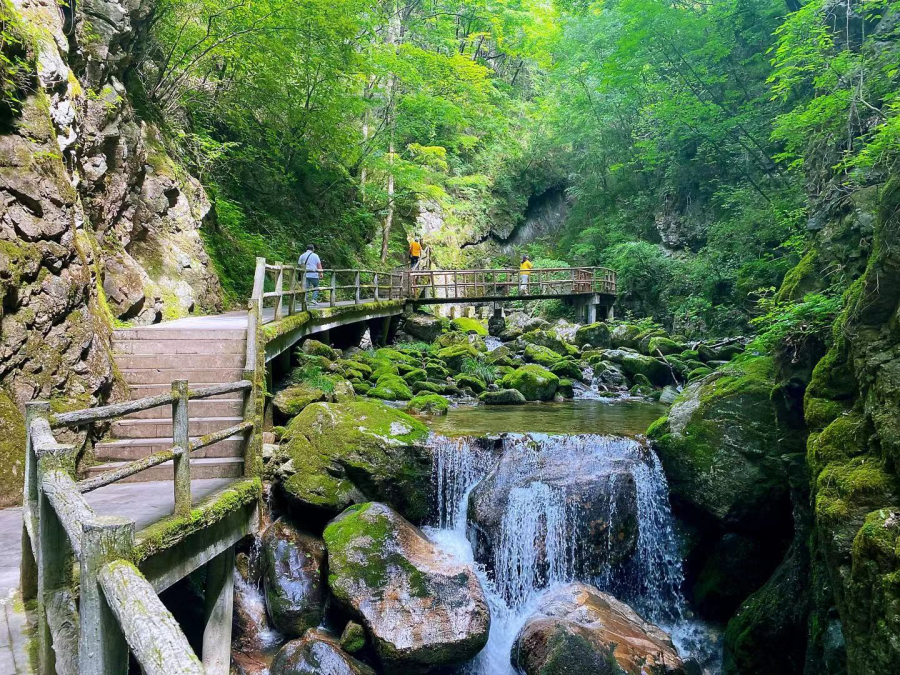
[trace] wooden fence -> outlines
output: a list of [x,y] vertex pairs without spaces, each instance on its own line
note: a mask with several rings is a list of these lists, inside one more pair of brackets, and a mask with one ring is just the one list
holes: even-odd
[[544,297],[562,297],[571,295],[594,294],[616,295],[616,273],[611,269],[599,267],[577,267],[573,268],[532,268],[526,275],[519,269],[425,270],[407,271],[407,297],[414,299],[428,298],[472,301],[511,298]]
[[[186,380],[173,381],[170,393],[84,410],[52,414],[47,402],[28,403],[26,415],[26,460],[24,516],[27,550],[23,551],[23,586],[36,570],[38,617],[37,627],[39,672],[63,675],[104,675],[128,673],[129,649],[146,675],[198,674],[206,672],[174,618],[159,599],[152,585],[130,561],[135,541],[136,522],[126,518],[97,516],[83,494],[171,460],[173,464],[175,515],[188,515],[191,510],[191,453],[236,434],[245,434],[245,472],[253,469],[249,432],[254,428],[252,382],[245,380],[191,391]],[[72,445],[58,443],[53,433],[56,429],[85,426],[164,405],[172,405],[173,447],[80,482],[75,480],[76,448]],[[225,429],[191,440],[187,402],[233,392],[245,392],[244,421]],[[76,610],[75,586],[80,587]],[[218,649],[230,650],[230,645],[220,645]],[[77,582],[72,570],[78,565]]]

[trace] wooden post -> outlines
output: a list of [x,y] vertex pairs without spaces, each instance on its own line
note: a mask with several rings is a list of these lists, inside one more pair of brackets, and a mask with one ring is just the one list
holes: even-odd
[[308,294],[306,280],[307,270],[305,266],[301,270],[301,311],[306,312],[308,309]]
[[354,303],[359,305],[361,298],[361,291],[360,287],[361,283],[361,274],[358,269],[355,274],[355,290]]
[[288,297],[288,316],[290,316],[294,313],[296,293],[296,274],[297,270],[295,266],[291,265],[289,269],[290,273],[287,293]]
[[379,299],[379,275],[376,271],[374,274],[374,279],[373,283],[374,289],[374,300],[377,302]]
[[331,274],[330,297],[330,306],[334,307],[336,303],[336,280],[337,272],[333,270]]
[[275,285],[275,290],[278,295],[276,296],[276,300],[274,317],[276,321],[281,320],[283,312],[283,264],[280,262],[276,262],[277,270]]
[[235,548],[231,546],[207,563],[205,599],[205,616],[206,622],[203,635],[202,652],[202,662],[207,675],[228,675],[230,669],[232,621],[235,560]]
[[100,570],[108,563],[118,559],[129,559],[134,546],[135,524],[133,520],[119,517],[95,517],[92,521],[84,523],[81,549],[79,614],[80,618],[79,649],[79,675],[128,675],[129,651],[127,643],[116,618],[110,610],[99,584],[98,577]]
[[189,447],[190,449],[188,402],[188,380],[177,380],[172,382],[172,394],[177,397],[172,405],[173,427],[173,437],[174,445],[180,447],[182,452],[174,457],[174,464],[175,514],[181,516],[189,514],[191,509],[191,483]]
[[[26,413],[25,417],[26,435],[25,455],[26,453],[23,499],[23,518],[32,518],[37,515],[38,492],[37,459],[31,433],[31,421],[39,417],[47,417],[50,413],[49,402],[43,401],[26,402]],[[23,519],[22,540],[22,553],[20,561],[20,587],[23,601],[34,600],[38,595],[38,573],[37,552],[33,549],[27,526]],[[37,532],[33,533],[37,540]]]

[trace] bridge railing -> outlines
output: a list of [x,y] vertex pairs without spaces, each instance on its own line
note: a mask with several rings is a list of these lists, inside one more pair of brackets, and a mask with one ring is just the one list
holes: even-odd
[[510,297],[588,294],[616,294],[616,275],[613,270],[601,267],[577,267],[573,268],[533,268],[526,273],[519,269],[423,270],[408,271],[408,293],[411,298],[435,298],[468,300],[482,298],[488,299]]
[[[170,393],[94,408],[53,414],[45,401],[26,405],[26,459],[24,497],[23,586],[36,576],[38,615],[37,629],[39,672],[86,675],[127,674],[129,649],[145,673],[204,673],[204,669],[172,615],[163,605],[151,584],[130,561],[135,542],[136,521],[120,517],[99,517],[85,499],[84,494],[168,461],[173,463],[175,516],[191,514],[191,453],[228,437],[249,432],[254,427],[252,408],[252,382],[245,380],[191,391],[186,380],[173,381]],[[75,481],[76,450],[73,445],[58,443],[53,433],[55,429],[76,428],[117,419],[125,414],[172,405],[173,447],[82,481]],[[239,391],[246,392],[244,421],[221,431],[192,439],[189,432],[188,401]],[[74,565],[79,566],[77,606],[76,610]],[[245,455],[245,472],[253,465],[250,457]],[[249,440],[245,437],[245,453],[250,453]]]

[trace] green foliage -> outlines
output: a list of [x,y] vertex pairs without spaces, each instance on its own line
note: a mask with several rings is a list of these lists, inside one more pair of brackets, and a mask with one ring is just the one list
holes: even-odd
[[303,383],[308,385],[313,388],[318,389],[328,394],[333,392],[335,387],[335,379],[333,375],[327,374],[320,366],[312,364],[305,364],[293,370],[291,374],[291,378],[294,383]]
[[774,294],[774,289],[770,289],[760,298],[759,305],[762,314],[750,322],[758,330],[758,334],[747,348],[766,353],[776,350],[786,350],[802,347],[810,336],[817,336],[824,339],[830,335],[834,320],[840,310],[842,304],[840,295],[808,294],[800,302],[780,302]]
[[467,375],[472,375],[487,384],[495,382],[498,378],[495,366],[474,358],[465,358],[462,362],[462,366],[460,372]]
[[28,52],[30,43],[21,20],[10,0],[0,0],[0,102],[5,114],[15,113],[19,107],[21,93],[32,71],[31,57]]

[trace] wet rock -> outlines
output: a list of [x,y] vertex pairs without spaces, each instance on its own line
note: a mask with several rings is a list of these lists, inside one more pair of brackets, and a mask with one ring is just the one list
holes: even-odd
[[272,401],[273,408],[278,414],[279,422],[287,420],[297,415],[310,404],[326,400],[328,395],[322,390],[305,383],[300,383],[288,387],[277,393]]
[[565,341],[548,331],[542,330],[534,330],[523,333],[521,340],[528,345],[534,345],[545,348],[554,352],[558,355],[563,356],[570,354],[569,347]]
[[597,322],[579,327],[575,332],[573,340],[574,344],[580,347],[588,344],[595,348],[606,349],[611,346],[611,332],[608,326],[602,322]]
[[495,337],[500,337],[506,328],[506,321],[502,314],[493,314],[488,320],[488,334]]
[[412,398],[407,405],[407,411],[414,413],[440,415],[445,415],[449,407],[449,403],[447,399],[439,394],[431,393],[419,394]]
[[324,535],[329,555],[329,583],[335,600],[366,627],[381,663],[388,672],[414,673],[469,660],[486,645],[490,622],[490,615],[483,590],[473,569],[457,562],[430,542],[424,534],[383,503],[368,503],[349,508],[326,527]]
[[549,368],[560,362],[563,358],[561,355],[552,349],[533,344],[526,345],[524,354],[526,361],[540,365]]
[[480,400],[487,405],[518,405],[526,403],[526,399],[522,393],[515,389],[501,389],[494,391],[486,391],[479,396]]
[[437,339],[444,329],[444,325],[441,319],[432,315],[420,313],[415,313],[406,319],[403,327],[406,332],[418,340],[430,343]]
[[324,541],[302,531],[284,518],[280,518],[268,528],[262,538],[265,599],[268,612],[274,626],[278,631],[288,636],[300,636],[308,629],[317,626],[323,618],[327,589],[324,577],[326,566]]
[[549,591],[541,600],[533,616],[528,619],[515,641],[511,655],[513,665],[527,675],[563,675],[571,673],[599,675],[641,675],[650,672],[661,675],[686,675],[684,664],[678,655],[669,636],[656,626],[645,621],[627,605],[587,584],[573,583]]
[[549,401],[553,399],[559,384],[559,377],[539,365],[532,364],[520,367],[502,378],[499,384],[504,388],[518,390],[528,401]]
[[[574,436],[553,444],[517,443],[507,450],[488,474],[471,492],[468,503],[468,517],[476,537],[476,559],[490,566],[497,566],[496,556],[504,536],[516,536],[507,529],[518,518],[537,517],[544,520],[556,508],[563,508],[565,522],[553,526],[562,530],[552,534],[579,548],[580,573],[597,575],[608,564],[616,564],[629,558],[636,550],[638,533],[637,496],[632,470],[644,451],[636,441],[600,438],[592,443],[581,437]],[[538,523],[535,538],[537,575],[548,566],[546,536],[549,525],[543,521]],[[633,443],[634,459],[610,458],[595,443]]]
[[488,331],[482,322],[472,318],[464,317],[459,317],[451,321],[451,324],[454,329],[463,333],[484,336],[488,335]]
[[635,339],[640,333],[640,328],[631,324],[618,324],[610,331],[610,339],[611,345],[614,349],[631,348],[636,348],[636,343]]
[[376,499],[387,502],[410,519],[417,521],[428,515],[431,501],[431,455],[426,445],[428,429],[413,417],[374,401],[356,401],[348,403],[315,403],[304,409],[286,428],[283,443],[296,471],[282,486],[291,504],[316,511],[328,518],[337,514],[351,504]]
[[304,341],[301,347],[302,354],[303,353],[310,356],[320,356],[332,361],[337,358],[337,354],[333,348],[322,342],[311,338]]
[[388,401],[409,400],[412,398],[413,394],[405,380],[398,375],[384,374],[379,377],[375,383],[375,387],[368,392],[368,396]]
[[272,662],[271,675],[375,675],[375,671],[369,666],[344,652],[336,638],[322,629],[311,629],[304,634],[302,638],[286,643],[279,651]]
[[662,386],[672,383],[672,375],[670,370],[661,360],[635,352],[619,349],[621,350],[607,350],[603,355],[604,359],[619,366],[624,375],[632,380],[638,374],[644,375],[654,386]]
[[365,630],[362,625],[353,621],[349,621],[342,632],[340,642],[341,648],[348,653],[354,654],[363,649],[366,643],[366,635]]

